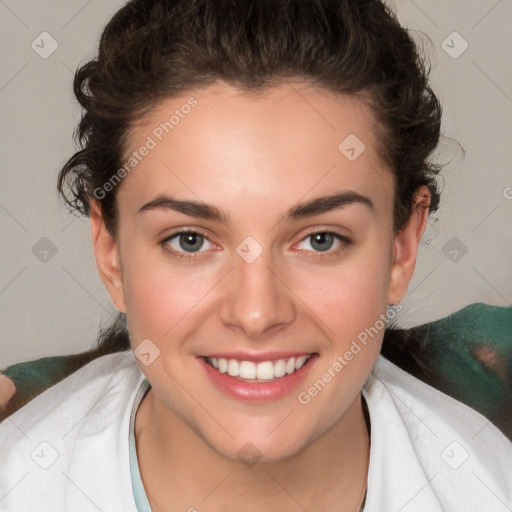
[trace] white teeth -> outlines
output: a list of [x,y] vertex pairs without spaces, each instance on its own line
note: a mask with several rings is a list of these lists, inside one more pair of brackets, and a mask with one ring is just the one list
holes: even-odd
[[257,378],[260,379],[264,379],[269,380],[274,378],[274,366],[272,362],[271,361],[268,361],[264,362],[258,363],[257,368]]
[[308,358],[309,357],[304,355],[297,358],[295,367],[297,368],[295,369],[300,369],[305,363]]
[[228,374],[231,376],[239,376],[239,363],[237,360],[231,359],[228,362]]
[[274,361],[265,361],[257,363],[245,360],[239,361],[235,359],[213,358],[205,358],[209,363],[221,373],[228,373],[230,376],[248,380],[269,381],[283,377],[288,374],[291,374],[302,367],[311,356],[311,354],[307,355],[303,355],[297,358],[281,359]]
[[284,359],[280,359],[274,363],[274,374],[277,379],[286,375],[286,362]]
[[228,369],[228,362],[226,359],[220,358],[218,360],[218,369],[220,373],[226,373]]
[[248,361],[241,361],[240,363],[239,372],[239,376],[244,379],[255,379],[256,377],[256,365],[254,362]]

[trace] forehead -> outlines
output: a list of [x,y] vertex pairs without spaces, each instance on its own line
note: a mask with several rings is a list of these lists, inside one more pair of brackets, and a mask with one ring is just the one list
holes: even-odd
[[129,196],[134,206],[160,192],[172,192],[188,197],[195,193],[206,200],[209,196],[214,203],[221,192],[225,203],[230,197],[247,195],[262,204],[280,202],[280,192],[297,200],[309,191],[319,194],[342,188],[358,188],[360,193],[378,192],[388,209],[393,192],[392,175],[384,168],[379,148],[378,126],[371,110],[361,98],[335,94],[307,83],[289,83],[257,92],[246,92],[223,82],[218,82],[208,87],[163,100],[143,119],[139,120],[130,130],[124,160],[128,161],[133,153],[146,146],[151,148],[136,163],[125,179],[118,196]]

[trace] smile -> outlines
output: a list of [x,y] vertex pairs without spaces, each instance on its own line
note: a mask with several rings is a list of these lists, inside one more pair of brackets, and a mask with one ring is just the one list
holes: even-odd
[[294,373],[307,363],[312,354],[284,359],[279,359],[275,361],[264,361],[256,363],[252,361],[220,358],[212,357],[207,357],[205,361],[222,374],[226,373],[232,377],[249,382],[271,382],[275,380]]
[[196,360],[213,386],[225,396],[244,402],[267,402],[282,399],[305,386],[304,381],[319,357],[317,352],[308,354],[275,353],[266,355],[262,354],[250,356],[253,360],[249,360],[246,354],[213,354],[209,356],[198,356]]

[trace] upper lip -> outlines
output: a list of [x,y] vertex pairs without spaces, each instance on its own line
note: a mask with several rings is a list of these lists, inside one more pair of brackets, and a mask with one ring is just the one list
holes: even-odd
[[204,355],[201,357],[210,358],[214,358],[233,359],[241,361],[263,362],[264,361],[275,361],[281,359],[289,359],[293,357],[307,356],[316,353],[304,351],[299,352],[295,351],[294,352],[288,351],[275,351],[273,352],[258,353],[236,352],[221,352]]

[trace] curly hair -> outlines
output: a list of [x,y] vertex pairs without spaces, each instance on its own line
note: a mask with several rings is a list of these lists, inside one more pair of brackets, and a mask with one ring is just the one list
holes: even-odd
[[[132,0],[119,10],[108,23],[101,36],[97,58],[86,63],[77,70],[74,80],[74,92],[84,111],[74,136],[81,149],[70,158],[61,170],[58,179],[58,191],[71,210],[82,215],[90,215],[90,202],[95,190],[110,180],[123,164],[131,129],[164,100],[207,86],[220,79],[245,91],[256,92],[296,79],[304,80],[330,93],[359,97],[369,105],[376,119],[380,156],[393,175],[395,184],[393,222],[395,232],[400,231],[412,214],[414,192],[425,184],[432,194],[428,212],[438,210],[440,196],[436,178],[442,167],[428,160],[439,143],[442,107],[429,85],[427,65],[407,28],[402,27],[391,9],[379,0]],[[99,333],[99,344],[113,350],[129,349],[129,338],[123,326],[126,320],[121,313],[117,322]],[[116,237],[116,187],[101,196],[100,204],[107,229]],[[386,330],[384,337],[384,350],[390,354],[389,343],[399,343],[398,331]]]
[[[368,99],[380,129],[380,156],[395,176],[394,227],[397,232],[405,225],[411,213],[414,192],[422,185],[427,185],[431,193],[430,212],[438,209],[439,197],[435,177],[441,168],[427,159],[439,143],[442,106],[428,84],[428,74],[414,41],[406,29],[402,28],[391,10],[379,0],[145,0],[133,0],[119,10],[105,28],[100,40],[98,56],[77,70],[74,81],[75,95],[85,111],[74,135],[82,147],[63,167],[58,178],[58,191],[72,210],[88,216],[93,191],[108,181],[123,164],[127,138],[131,128],[161,101],[193,89],[206,86],[220,79],[247,91],[257,91],[293,79],[303,79],[334,93],[349,94]],[[102,212],[110,232],[115,235],[115,190],[111,190],[101,200]]]

